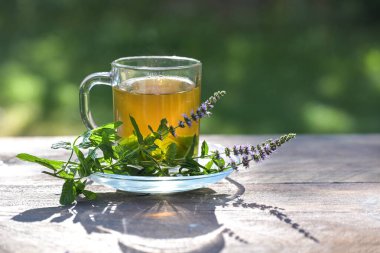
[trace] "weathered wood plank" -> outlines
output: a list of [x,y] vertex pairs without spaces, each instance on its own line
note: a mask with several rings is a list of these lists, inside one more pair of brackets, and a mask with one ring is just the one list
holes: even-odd
[[[244,180],[260,183],[325,182],[380,182],[380,134],[372,134],[370,135],[309,135],[305,136],[301,135],[284,146],[267,161],[249,170],[241,170],[240,174]],[[268,138],[275,138],[279,136],[263,136],[259,137],[255,136],[207,136],[208,141],[225,145],[258,143]]]
[[[230,178],[208,188],[185,193],[168,195],[137,195],[116,191],[100,186],[91,186],[100,196],[95,202],[81,200],[73,207],[59,207],[58,202],[62,182],[43,174],[38,167],[24,164],[13,158],[18,152],[28,152],[55,158],[68,156],[60,151],[49,152],[50,143],[62,138],[15,138],[0,139],[0,159],[3,163],[0,167],[0,252],[172,252],[380,252],[380,135],[352,136],[301,136],[277,153],[268,161],[252,168],[235,173]],[[264,136],[207,136],[208,140],[226,145],[237,143],[253,143],[264,140]]]
[[[149,252],[153,250],[169,250],[172,246],[181,251],[188,249],[200,250],[225,248],[228,252],[239,252],[243,250],[251,252],[261,251],[292,252],[296,249],[301,252],[375,252],[380,249],[380,195],[380,184],[251,184],[242,185],[231,180],[217,184],[211,188],[180,194],[168,195],[138,196],[131,194],[106,192],[99,194],[99,199],[93,202],[83,201],[71,208],[57,207],[58,195],[58,187],[44,186],[37,191],[33,191],[33,186],[25,187],[14,186],[0,187],[2,194],[0,205],[7,208],[0,211],[0,239],[3,249],[8,249],[12,252],[19,252],[26,248],[30,252],[37,252],[44,248],[47,252],[53,248],[60,252],[101,252],[112,244],[112,248],[122,250],[124,246]],[[102,187],[96,186],[96,191],[108,191]],[[21,235],[27,236],[28,240],[24,241]]]

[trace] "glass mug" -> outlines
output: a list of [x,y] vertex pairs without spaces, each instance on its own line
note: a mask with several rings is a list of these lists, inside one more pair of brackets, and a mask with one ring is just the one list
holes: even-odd
[[[130,121],[129,115],[135,118],[141,132],[144,137],[150,134],[149,125],[156,131],[162,118],[166,118],[169,125],[177,126],[179,121],[183,119],[183,114],[190,115],[191,111],[196,111],[200,104],[201,84],[201,62],[191,58],[172,56],[139,56],[137,57],[128,57],[117,59],[111,63],[112,68],[110,72],[102,72],[91,74],[84,79],[80,86],[80,110],[82,121],[89,130],[97,127],[93,119],[89,105],[90,96],[89,95],[91,88],[97,85],[105,85],[112,86],[114,119],[116,121],[122,121],[123,123],[118,130],[118,134],[124,138],[130,138],[133,134],[133,127]],[[199,122],[193,122],[192,127],[176,128],[176,138],[170,135],[162,142],[157,140],[156,143],[160,148],[165,149],[167,145],[173,142],[177,144],[177,157],[183,156],[191,144],[194,135],[196,135],[196,151],[198,148],[200,126]]]

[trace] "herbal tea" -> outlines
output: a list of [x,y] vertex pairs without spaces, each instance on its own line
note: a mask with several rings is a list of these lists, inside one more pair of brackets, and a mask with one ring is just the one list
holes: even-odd
[[[147,136],[150,132],[148,125],[152,126],[156,130],[162,118],[167,118],[169,125],[177,125],[179,120],[183,120],[182,114],[189,114],[192,110],[196,110],[200,103],[200,88],[186,78],[167,76],[154,77],[147,77],[130,79],[118,85],[113,87],[113,94],[115,121],[123,121],[123,125],[119,128],[119,135],[123,137],[129,137],[133,132],[133,127],[128,116],[130,115],[134,117],[138,125],[143,136]],[[177,138],[171,137],[167,143],[158,143],[159,146],[165,146],[171,142],[176,142],[177,146],[179,150],[185,151],[191,143],[192,137],[195,135],[199,136],[199,123],[194,122],[191,127],[179,128],[176,130]]]

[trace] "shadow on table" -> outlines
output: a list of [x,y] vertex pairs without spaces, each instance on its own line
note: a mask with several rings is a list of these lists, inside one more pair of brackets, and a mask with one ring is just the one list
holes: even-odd
[[243,244],[249,243],[233,231],[219,223],[215,214],[216,207],[225,208],[229,206],[263,210],[274,216],[279,220],[288,224],[306,237],[318,243],[318,240],[283,213],[281,208],[254,203],[246,203],[241,197],[245,191],[245,187],[232,179],[226,178],[237,190],[232,194],[218,194],[213,190],[206,188],[180,194],[162,195],[137,195],[123,192],[99,193],[96,201],[80,201],[72,207],[52,207],[31,209],[12,217],[13,220],[23,222],[32,222],[48,220],[53,223],[72,219],[74,223],[80,223],[88,233],[115,233],[120,235],[119,246],[123,252],[149,252],[154,250],[177,251],[190,251],[218,252],[222,250],[225,243],[223,234]]

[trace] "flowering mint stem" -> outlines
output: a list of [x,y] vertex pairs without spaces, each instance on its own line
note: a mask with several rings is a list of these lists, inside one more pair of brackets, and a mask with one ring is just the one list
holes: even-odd
[[175,130],[178,128],[185,128],[186,126],[190,127],[192,126],[192,122],[198,122],[198,120],[207,116],[208,118],[212,113],[209,111],[213,108],[217,101],[221,99],[226,93],[226,91],[217,91],[197,108],[195,112],[191,111],[189,116],[185,113],[182,115],[184,119],[179,121],[177,126],[174,126],[170,125],[168,131],[176,138],[176,134]]
[[[293,133],[289,133],[280,137],[279,139],[273,140],[270,139],[258,145],[254,146],[255,145],[247,146],[241,145],[237,146],[236,144],[233,148],[226,147],[224,153],[217,150],[213,151],[209,154],[202,157],[196,157],[193,159],[200,158],[214,158],[219,159],[221,154],[226,155],[230,161],[224,169],[232,168],[236,170],[241,165],[248,168],[251,161],[259,162],[269,158],[269,156],[281,146],[292,139],[297,135]],[[237,156],[241,158],[241,161],[238,163],[231,155]]]
[[242,161],[240,163],[236,163],[232,158],[231,161],[228,165],[233,169],[237,169],[239,165],[243,165],[246,168],[248,168],[251,161],[259,162],[269,158],[270,155],[280,147],[280,146],[294,138],[295,138],[296,134],[294,133],[290,133],[282,136],[278,139],[274,140],[274,141],[270,139],[257,146],[250,146],[248,149],[247,146],[240,146],[238,150],[239,155],[242,157]]

